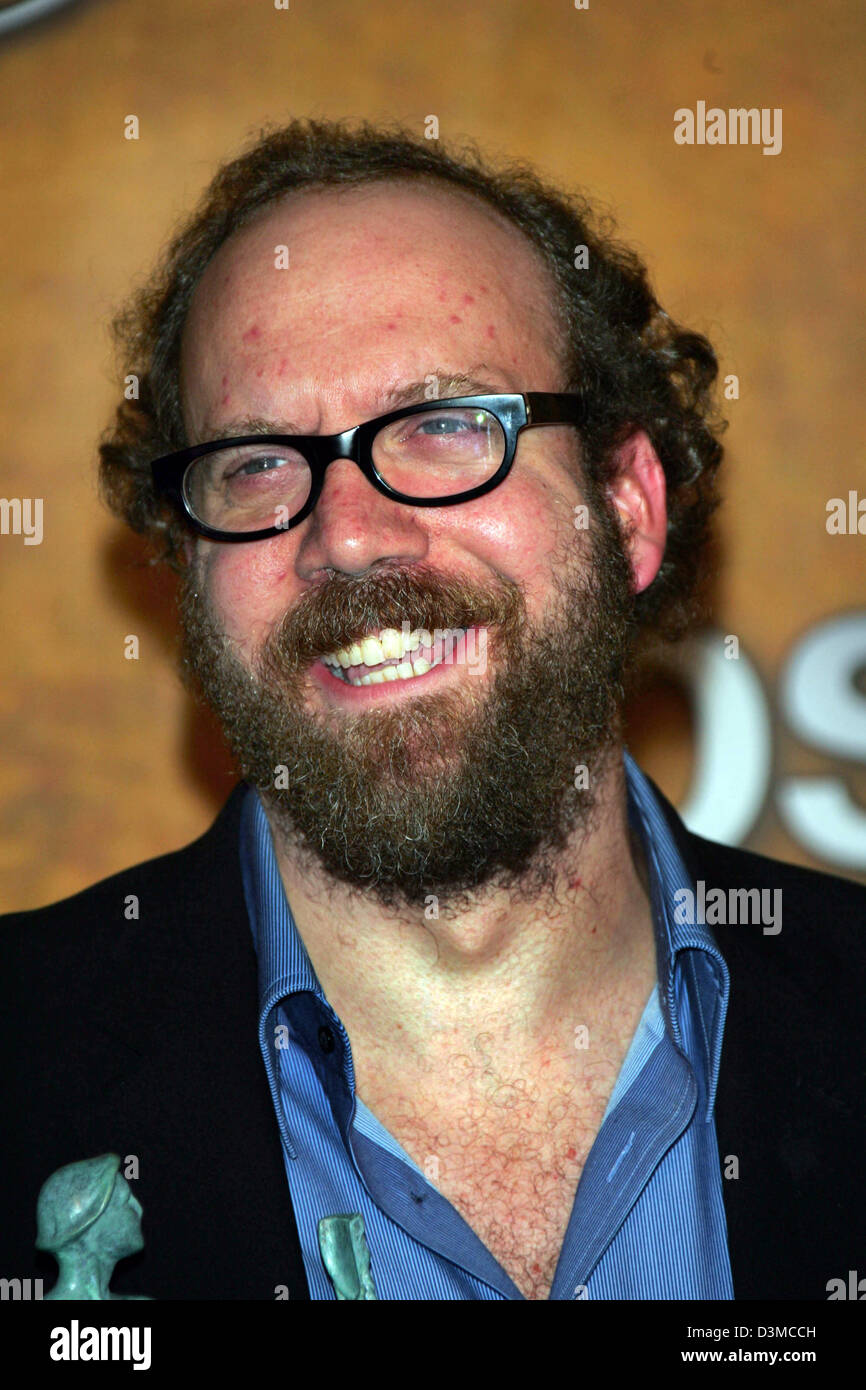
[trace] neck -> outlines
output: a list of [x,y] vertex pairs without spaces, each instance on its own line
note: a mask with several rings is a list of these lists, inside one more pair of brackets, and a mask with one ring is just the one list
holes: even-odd
[[553,862],[555,887],[541,899],[490,886],[477,892],[471,905],[456,914],[434,904],[408,913],[385,912],[370,888],[355,890],[327,879],[274,836],[280,872],[293,915],[325,994],[348,1030],[354,1053],[360,1045],[405,1067],[428,1065],[485,1035],[506,1055],[522,1062],[555,1052],[574,1061],[575,1028],[621,1028],[623,1008],[633,1015],[636,1001],[644,1002],[656,977],[655,945],[642,848],[628,829],[624,772],[621,759],[612,760],[598,795],[590,832],[577,831]]
[[59,1276],[51,1295],[54,1300],[105,1300],[109,1298],[108,1285],[115,1261],[106,1262],[94,1254],[77,1250],[70,1252],[62,1250],[55,1254],[59,1268]]

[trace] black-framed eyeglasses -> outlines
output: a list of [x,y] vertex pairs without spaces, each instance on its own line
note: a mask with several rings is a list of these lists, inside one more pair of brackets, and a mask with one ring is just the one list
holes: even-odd
[[369,482],[384,496],[413,506],[428,507],[458,504],[486,494],[505,480],[514,460],[519,433],[525,428],[547,424],[583,424],[587,415],[584,398],[578,394],[537,393],[477,395],[423,402],[398,409],[335,435],[301,436],[259,434],[202,443],[160,458],[151,464],[155,491],[174,500],[194,530],[208,538],[232,542],[254,541],[272,537],[301,523],[312,512],[321,493],[327,467],[338,458],[353,459]]

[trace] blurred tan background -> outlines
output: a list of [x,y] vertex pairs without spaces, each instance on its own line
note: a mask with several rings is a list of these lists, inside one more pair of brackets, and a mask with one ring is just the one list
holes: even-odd
[[[797,773],[836,778],[856,814],[866,818],[866,765],[854,747],[842,755],[811,745],[790,728],[780,696],[781,673],[803,637],[837,614],[866,614],[866,534],[827,534],[826,501],[866,487],[863,417],[863,59],[866,15],[858,1],[762,0],[734,7],[656,0],[594,0],[582,11],[569,0],[314,0],[292,0],[287,11],[266,0],[87,0],[0,41],[0,263],[0,497],[45,499],[42,544],[0,534],[4,663],[0,699],[0,906],[21,909],[55,900],[135,861],[179,847],[207,828],[235,779],[229,759],[175,677],[170,582],[147,568],[140,546],[101,508],[95,492],[95,444],[118,399],[107,328],[111,315],[216,169],[263,122],[299,115],[403,120],[423,134],[425,117],[437,115],[442,137],[468,135],[490,152],[527,158],[553,181],[593,193],[618,217],[620,232],[647,257],[660,299],[672,315],[709,334],[740,391],[728,404],[721,569],[714,620],[720,634],[736,634],[769,721],[749,848],[866,880],[866,831],[859,863],[831,864],[779,815],[778,787]],[[681,806],[696,778],[697,713],[686,688],[660,682],[631,714],[630,743],[641,764]],[[702,102],[721,107],[783,108],[783,148],[775,157],[754,146],[676,145],[674,111]],[[866,722],[866,650],[847,690]],[[123,659],[127,634],[140,637],[140,660]],[[139,118],[139,140],[124,139],[124,117]]]

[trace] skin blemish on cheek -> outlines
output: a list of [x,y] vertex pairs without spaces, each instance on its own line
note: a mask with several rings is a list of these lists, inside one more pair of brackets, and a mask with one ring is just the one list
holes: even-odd
[[494,338],[496,334],[495,326],[492,324],[488,324],[486,330],[488,338]]
[[396,331],[396,324],[393,322],[388,322],[386,325],[386,329],[390,331]]
[[470,305],[474,303],[475,299],[473,295],[466,293],[463,297],[463,305]]
[[257,339],[261,336],[261,330],[257,325],[253,324],[242,336],[242,340],[244,343],[248,343]]
[[449,320],[451,323],[458,324],[462,322],[462,319],[457,315],[452,313],[449,317]]
[[286,367],[286,359],[284,358],[279,361],[277,375],[282,376],[283,375]]

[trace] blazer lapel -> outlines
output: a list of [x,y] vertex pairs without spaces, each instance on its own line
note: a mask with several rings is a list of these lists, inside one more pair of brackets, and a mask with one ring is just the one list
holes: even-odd
[[[831,921],[846,931],[845,915],[856,915],[857,886],[691,835],[669,801],[655,788],[685,864],[696,883],[702,878],[709,888],[782,890],[784,909],[781,932],[766,935],[760,922],[710,924],[730,971],[730,998],[724,1033],[715,1114],[735,1299],[824,1299],[828,1280],[856,1267],[857,1233],[864,1219],[850,1210],[852,1194],[862,1186],[854,1155],[862,1152],[862,1108],[853,1102],[858,1064],[851,1059],[835,1021],[831,1001],[843,984],[844,967],[826,930]],[[861,948],[852,932],[848,945],[855,961]]]

